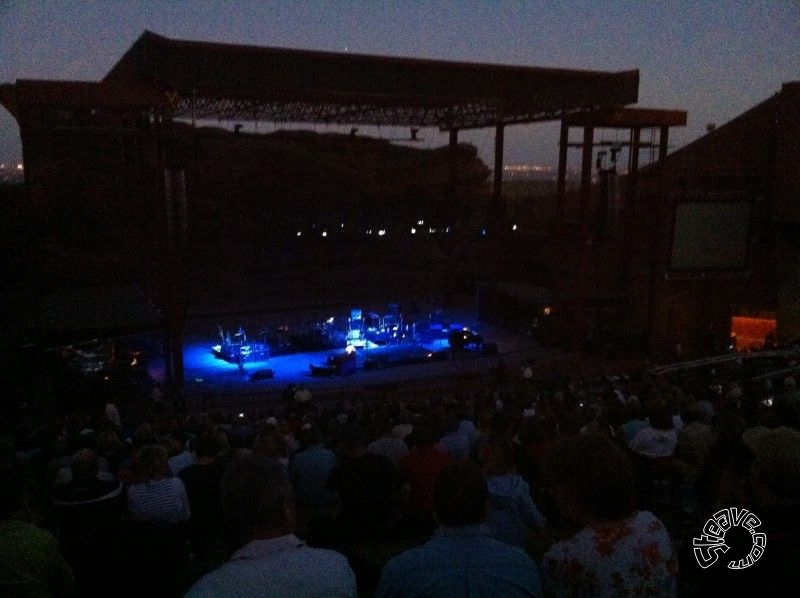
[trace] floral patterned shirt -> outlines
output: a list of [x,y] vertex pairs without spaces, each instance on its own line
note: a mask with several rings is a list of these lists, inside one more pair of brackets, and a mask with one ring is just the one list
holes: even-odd
[[551,596],[637,596],[655,596],[674,597],[677,593],[677,563],[669,533],[659,519],[648,511],[638,511],[626,520],[597,526],[586,526],[568,540],[555,543],[543,557],[541,569],[545,594]]

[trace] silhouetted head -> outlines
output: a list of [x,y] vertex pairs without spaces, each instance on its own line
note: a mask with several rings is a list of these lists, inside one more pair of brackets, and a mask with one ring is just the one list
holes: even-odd
[[259,462],[249,459],[235,461],[227,470],[222,480],[221,491],[225,523],[232,538],[242,545],[254,539],[277,537],[294,531],[294,502],[291,484],[286,471],[278,462]]
[[453,527],[472,525],[482,523],[487,518],[488,489],[486,479],[479,465],[469,460],[464,460],[451,463],[443,469],[436,483],[434,491],[434,509],[439,525]]

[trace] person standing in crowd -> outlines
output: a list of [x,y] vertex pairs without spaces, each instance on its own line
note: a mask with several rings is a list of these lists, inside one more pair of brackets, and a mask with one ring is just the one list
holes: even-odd
[[201,567],[227,557],[222,520],[223,516],[220,489],[221,480],[227,465],[226,461],[219,458],[221,450],[217,433],[212,430],[199,435],[193,441],[196,462],[182,469],[178,477],[184,484],[189,501],[191,513],[189,536],[193,552],[197,561],[201,563]]
[[75,588],[75,580],[72,570],[58,548],[56,540],[51,533],[35,525],[28,520],[28,503],[32,481],[28,471],[12,458],[2,457],[0,461],[0,553],[0,596],[71,596]]
[[346,547],[350,542],[369,539],[374,540],[389,537],[398,508],[403,480],[400,473],[387,456],[366,451],[364,443],[365,433],[356,423],[348,426],[340,432],[337,447],[337,463],[328,477],[327,484],[335,492],[339,499],[338,530],[341,540]]
[[301,448],[289,458],[288,471],[293,489],[298,512],[298,532],[302,538],[308,539],[308,533],[313,534],[321,526],[329,524],[333,519],[336,510],[338,498],[335,492],[327,485],[327,481],[338,460],[335,452],[328,447],[323,440],[321,430],[316,424],[306,423],[297,433]]
[[409,450],[408,446],[403,440],[392,435],[393,423],[389,417],[385,414],[378,414],[374,420],[374,440],[368,443],[365,449],[367,453],[386,456],[397,469],[401,458],[408,454]]
[[541,562],[544,592],[552,596],[655,596],[674,597],[677,593],[677,562],[670,535],[661,521],[650,512],[637,510],[636,485],[633,462],[625,451],[606,436],[598,434],[581,434],[563,438],[552,445],[545,458],[544,469],[546,483],[554,503],[563,517],[581,528],[572,537],[555,543],[544,554]]
[[409,487],[404,526],[411,535],[427,535],[433,532],[436,526],[433,497],[436,482],[441,472],[452,460],[451,455],[436,446],[436,436],[430,423],[424,421],[414,426],[413,432],[407,437],[412,448],[408,454],[400,460],[400,469]]
[[240,546],[227,563],[200,578],[185,595],[189,598],[235,596],[242,598],[254,596],[310,597],[357,597],[356,578],[345,556],[332,550],[309,547],[294,534],[295,518],[294,503],[291,485],[284,468],[276,463],[260,463],[245,458],[230,465],[222,481],[222,495],[224,518],[228,533]]
[[493,438],[482,445],[478,456],[486,474],[489,493],[488,525],[491,535],[500,540],[524,549],[528,547],[530,530],[534,528],[543,528],[547,522],[533,501],[528,484],[516,471],[514,448],[510,440],[502,438]]
[[59,548],[70,564],[77,580],[79,594],[84,593],[90,587],[99,594],[103,591],[112,592],[118,586],[119,563],[124,543],[122,537],[125,508],[125,495],[123,485],[120,481],[100,474],[98,455],[88,447],[75,452],[70,463],[71,481],[56,486],[51,490],[52,512],[58,535]]
[[147,521],[167,523],[176,523],[187,522],[191,515],[189,499],[183,481],[179,478],[169,476],[167,451],[161,446],[156,444],[143,446],[135,455],[134,466],[138,483],[130,484],[127,495],[128,514],[135,521]]
[[468,434],[461,429],[459,415],[454,408],[450,407],[444,412],[443,430],[437,445],[442,450],[446,452],[455,460],[469,459],[473,445]]
[[479,465],[468,459],[448,464],[438,478],[434,495],[435,513],[440,526],[432,538],[422,546],[407,550],[394,557],[384,566],[376,592],[377,598],[409,596],[443,597],[464,596],[543,596],[538,567],[525,551],[492,538],[486,529],[487,509],[489,495],[486,479]]
[[665,400],[658,398],[650,401],[647,408],[649,425],[638,432],[629,443],[629,448],[635,453],[643,457],[653,459],[670,457],[674,455],[678,439],[669,405]]

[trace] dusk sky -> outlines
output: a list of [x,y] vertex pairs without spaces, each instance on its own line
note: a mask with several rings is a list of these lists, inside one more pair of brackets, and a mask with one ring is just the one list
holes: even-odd
[[[640,69],[639,106],[688,110],[688,126],[672,131],[671,151],[703,135],[707,122],[721,125],[780,90],[782,82],[800,79],[800,0],[669,1],[655,2],[593,0],[588,2],[510,1],[352,0],[266,2],[262,0],[220,1],[0,0],[0,84],[22,79],[100,80],[146,29],[170,38],[278,47],[518,65],[614,71]],[[558,136],[555,125],[513,126],[506,129],[505,163],[556,164]],[[0,163],[21,160],[21,143],[16,120],[0,107]],[[476,144],[486,164],[492,165],[494,132],[487,128],[458,138]],[[434,130],[423,130],[420,135],[430,147],[447,144],[447,135]],[[384,129],[373,134],[393,139],[397,133]],[[320,132],[337,130],[318,126]]]

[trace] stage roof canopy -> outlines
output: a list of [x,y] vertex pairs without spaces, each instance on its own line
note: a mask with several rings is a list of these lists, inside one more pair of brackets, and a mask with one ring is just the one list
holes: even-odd
[[558,119],[563,115],[610,106],[624,106],[638,101],[639,71],[607,72],[470,63],[173,40],[146,30],[100,83],[21,81],[16,86],[3,85],[0,101],[16,116],[21,105],[90,105],[98,100],[121,108],[146,105],[169,108],[174,118],[250,121],[297,122],[451,128],[460,129]]

